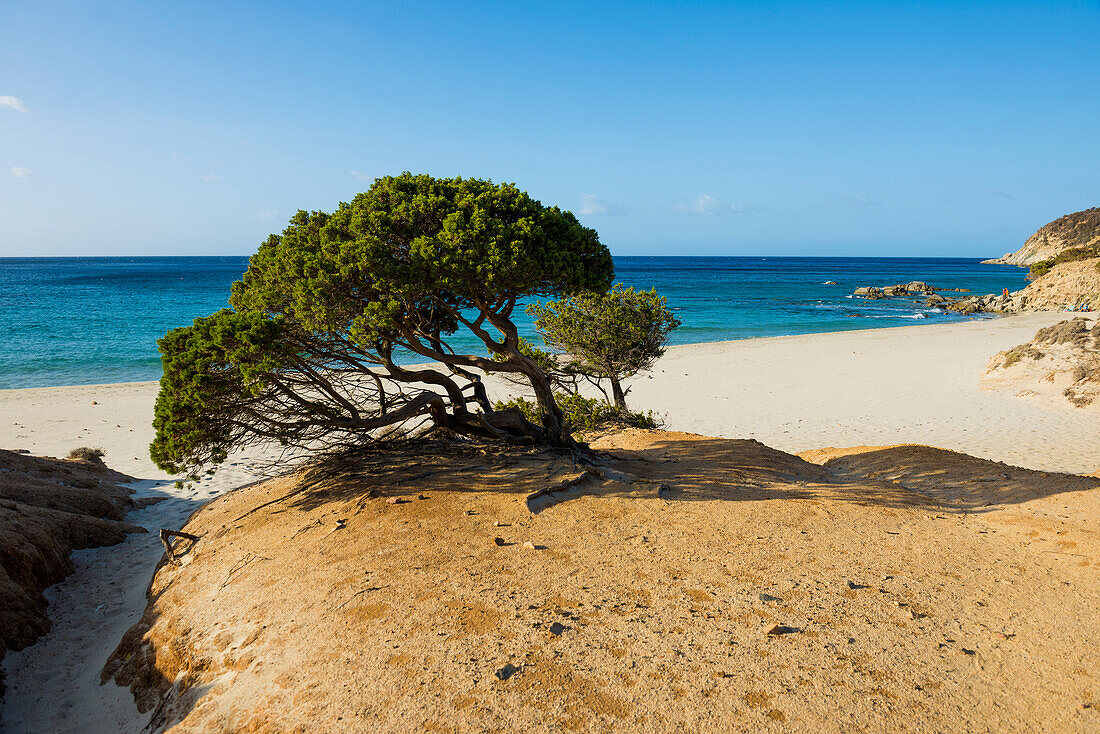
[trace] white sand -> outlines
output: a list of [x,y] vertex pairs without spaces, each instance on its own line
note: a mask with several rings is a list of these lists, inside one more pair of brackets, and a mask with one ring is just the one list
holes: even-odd
[[[651,377],[637,379],[629,398],[633,406],[665,414],[669,428],[719,436],[756,438],[767,445],[793,452],[829,446],[925,443],[1030,468],[1081,473],[1100,471],[1100,411],[980,390],[978,381],[988,357],[999,351],[1030,340],[1038,328],[1065,318],[1063,314],[1028,314],[995,320],[694,345],[671,348]],[[113,547],[76,553],[76,574],[47,592],[54,628],[44,639],[21,653],[9,653],[4,662],[9,690],[0,718],[4,732],[125,732],[141,730],[146,718],[137,714],[127,691],[112,685],[98,686],[100,668],[126,628],[138,618],[144,606],[144,593],[162,549],[153,532]],[[0,391],[0,447],[58,456],[79,445],[103,446],[109,467],[140,478],[138,496],[165,496],[168,500],[130,515],[129,519],[154,531],[162,527],[176,528],[207,499],[261,476],[248,460],[238,460],[191,490],[178,490],[148,461],[147,447],[152,438],[151,419],[157,383],[124,384]]]
[[1017,398],[1010,392],[981,390],[978,382],[991,355],[1032,339],[1037,329],[1070,317],[1061,313],[1033,313],[992,320],[714,343],[670,348],[650,378],[636,379],[628,403],[667,415],[668,428],[724,437],[755,438],[772,447],[791,452],[834,446],[923,443],[1038,470],[1084,473],[1100,471],[1100,406],[1076,409],[1067,402]]

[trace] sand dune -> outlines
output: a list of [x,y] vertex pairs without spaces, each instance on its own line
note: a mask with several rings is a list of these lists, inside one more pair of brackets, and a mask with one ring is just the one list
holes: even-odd
[[620,480],[587,479],[531,514],[523,497],[574,472],[568,459],[550,456],[486,456],[466,448],[407,456],[381,455],[348,480],[307,489],[286,478],[230,493],[204,508],[186,527],[201,538],[181,565],[166,565],[158,572],[149,609],[108,664],[108,672],[132,688],[156,727],[177,731],[751,731],[1085,731],[1100,724],[1094,671],[1100,668],[1100,643],[1085,631],[1099,628],[1100,479],[1031,472],[924,446],[870,449],[813,463],[751,441],[632,430],[601,439],[595,446],[621,458],[610,465]]

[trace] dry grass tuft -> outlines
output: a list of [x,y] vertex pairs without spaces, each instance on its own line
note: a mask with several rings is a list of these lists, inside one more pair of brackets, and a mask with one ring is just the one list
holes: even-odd
[[1035,360],[1041,359],[1045,353],[1035,349],[1029,344],[1023,344],[1004,352],[1004,360],[1002,366],[1006,368],[1010,367],[1020,362],[1025,357]]
[[106,452],[103,448],[82,446],[71,450],[66,457],[71,460],[76,460],[102,464]]
[[1054,345],[1059,344],[1071,344],[1086,347],[1097,329],[1089,330],[1089,321],[1083,317],[1071,319],[1040,329],[1036,334],[1032,344]]

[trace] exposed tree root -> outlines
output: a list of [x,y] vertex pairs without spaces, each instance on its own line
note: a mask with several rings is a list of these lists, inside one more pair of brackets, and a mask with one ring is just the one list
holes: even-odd
[[534,512],[536,511],[532,504],[534,500],[554,494],[566,491],[580,484],[590,478],[596,478],[600,476],[596,469],[589,468],[571,476],[553,485],[545,487],[527,495],[525,501],[529,511]]
[[[159,537],[161,542],[165,548],[167,557],[169,562],[178,565],[180,556],[190,550],[199,539],[199,536],[180,531],[175,531],[162,528],[159,533]],[[178,549],[173,545],[171,538],[176,537],[182,538],[191,542],[183,553],[177,553]]]

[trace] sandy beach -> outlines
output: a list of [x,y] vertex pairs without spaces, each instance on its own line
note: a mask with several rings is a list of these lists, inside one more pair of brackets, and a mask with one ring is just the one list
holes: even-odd
[[[917,443],[941,447],[1029,469],[1085,474],[1100,471],[1100,411],[980,389],[979,380],[987,360],[996,352],[1030,340],[1036,330],[1066,317],[1056,313],[1033,313],[1005,318],[951,324],[773,338],[672,347],[651,375],[635,380],[628,398],[633,407],[661,413],[669,429],[730,438],[754,438],[771,447],[792,453],[828,447]],[[4,663],[9,688],[0,721],[6,731],[106,732],[140,730],[148,717],[138,715],[127,690],[110,684],[99,687],[100,669],[125,630],[139,618],[145,603],[145,590],[162,549],[154,533],[132,537],[118,546],[76,553],[76,573],[47,592],[55,628],[30,649],[8,655]],[[128,520],[154,530],[180,527],[192,512],[224,492],[263,477],[252,457],[235,457],[214,477],[180,490],[147,457],[156,382],[0,391],[0,446],[56,457],[77,446],[102,446],[109,467],[139,478],[137,497],[164,497],[164,501],[129,515]]]
[[1100,471],[1100,411],[1076,408],[1063,401],[1042,401],[979,388],[979,380],[991,355],[1030,340],[1037,329],[1070,317],[1065,313],[1043,312],[962,323],[758,339],[670,348],[649,379],[636,380],[629,398],[634,405],[665,414],[669,428],[722,437],[752,438],[789,453],[830,446],[923,443],[1032,469],[1079,473]]

